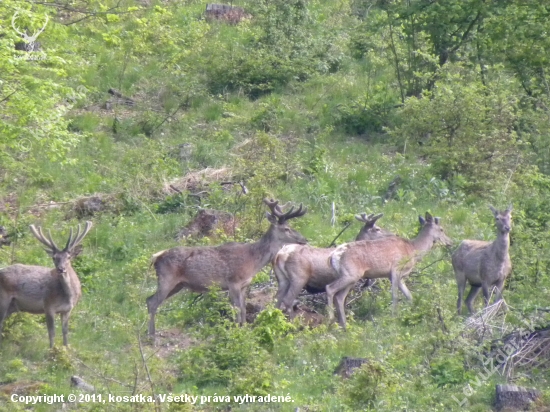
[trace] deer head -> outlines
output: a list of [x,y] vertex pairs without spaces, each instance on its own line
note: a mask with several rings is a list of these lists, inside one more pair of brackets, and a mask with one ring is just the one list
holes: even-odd
[[295,211],[293,205],[286,213],[282,211],[282,207],[278,205],[278,201],[271,199],[264,199],[264,202],[270,209],[272,213],[266,212],[266,216],[271,225],[272,229],[275,233],[276,238],[282,243],[291,243],[306,244],[307,240],[301,234],[290,227],[286,222],[291,219],[302,216],[307,212],[307,209],[303,209],[302,204],[300,204],[299,208]]
[[421,230],[419,234],[423,234],[424,236],[432,239],[434,244],[439,242],[446,246],[450,246],[453,244],[452,239],[445,234],[443,229],[440,225],[440,217],[434,217],[428,212],[425,213],[425,218],[419,215],[419,221],[421,226]]
[[76,256],[82,251],[81,242],[91,229],[92,225],[92,221],[87,221],[83,232],[80,234],[81,228],[78,224],[78,229],[75,237],[73,239],[73,231],[71,227],[70,231],[70,235],[66,245],[63,249],[59,248],[52,239],[51,233],[48,229],[48,237],[44,236],[41,227],[35,227],[34,225],[30,225],[30,230],[37,239],[46,246],[45,250],[48,255],[52,257],[56,270],[62,275],[66,274],[69,267],[71,259]]
[[511,213],[512,209],[512,204],[504,211],[499,211],[492,206],[490,204],[489,207],[495,217],[495,221],[498,232],[502,234],[506,234],[511,231],[512,219]]

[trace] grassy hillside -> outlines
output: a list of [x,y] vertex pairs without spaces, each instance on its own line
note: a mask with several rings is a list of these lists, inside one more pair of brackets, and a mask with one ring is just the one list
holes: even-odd
[[[70,317],[69,348],[62,347],[59,323],[55,348],[49,349],[44,316],[17,312],[5,321],[0,352],[0,410],[24,410],[26,405],[9,400],[13,393],[33,395],[80,393],[69,385],[73,374],[81,377],[104,395],[161,394],[211,396],[211,400],[193,405],[180,401],[152,404],[115,402],[68,405],[73,410],[154,410],[333,411],[350,410],[405,411],[493,410],[495,384],[507,383],[536,388],[544,394],[534,410],[549,408],[548,351],[531,353],[535,362],[524,365],[518,356],[503,359],[500,350],[511,332],[537,330],[549,327],[550,263],[548,227],[550,197],[548,115],[548,9],[544,6],[527,6],[514,1],[489,6],[481,1],[450,1],[445,5],[422,1],[303,0],[239,1],[246,15],[218,20],[205,18],[205,3],[197,1],[69,1],[49,4],[5,0],[0,6],[0,226],[5,226],[12,244],[0,247],[0,268],[16,263],[53,266],[28,228],[31,223],[50,230],[59,245],[72,229],[90,219],[94,225],[73,265],[82,281],[83,296]],[[401,297],[396,315],[392,317],[390,281],[380,280],[368,289],[355,288],[348,298],[346,332],[326,320],[325,296],[300,296],[302,315],[291,321],[272,306],[277,284],[268,266],[256,276],[248,296],[250,323],[236,327],[226,292],[215,290],[201,296],[185,291],[164,302],[157,315],[158,345],[153,347],[146,337],[147,311],[145,299],[156,291],[156,276],[149,259],[154,252],[180,245],[215,245],[230,241],[254,242],[267,229],[265,196],[308,206],[308,214],[289,223],[316,246],[327,247],[348,224],[336,244],[352,241],[360,229],[355,213],[385,213],[378,225],[408,239],[418,232],[418,215],[436,215],[455,244],[451,249],[436,247],[420,261],[407,282],[414,299],[411,304]],[[493,240],[496,235],[489,203],[500,209],[513,205],[512,272],[505,285],[504,298],[509,308],[491,316],[489,323],[455,314],[457,293],[450,257],[462,239]],[[206,237],[175,238],[203,207],[231,213],[236,222]],[[21,37],[13,30],[14,26],[38,32],[41,51],[15,51]],[[370,359],[349,380],[333,373],[344,356]],[[293,402],[233,402],[233,396],[290,396]],[[60,410],[61,405],[35,404],[36,411]]]

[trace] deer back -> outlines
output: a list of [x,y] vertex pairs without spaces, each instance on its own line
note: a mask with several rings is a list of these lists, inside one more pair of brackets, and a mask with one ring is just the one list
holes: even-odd
[[343,269],[348,273],[353,273],[358,280],[364,275],[369,278],[387,277],[393,267],[407,268],[411,267],[414,263],[415,248],[410,241],[395,236],[373,240],[365,240],[339,246],[330,256],[330,262],[332,266],[338,273],[342,273]]
[[271,208],[271,213],[267,213],[267,218],[271,226],[258,242],[251,243],[238,243],[234,242],[212,247],[177,247],[155,255],[154,264],[157,274],[162,281],[180,285],[194,291],[201,292],[207,290],[212,284],[218,284],[223,289],[228,289],[230,285],[234,287],[246,285],[250,282],[253,276],[274,259],[278,251],[286,244],[293,243],[305,244],[307,240],[298,232],[290,227],[287,222],[290,219],[302,216],[307,212],[301,205],[296,211],[292,207],[287,213],[283,212],[277,201],[264,199],[264,202]]

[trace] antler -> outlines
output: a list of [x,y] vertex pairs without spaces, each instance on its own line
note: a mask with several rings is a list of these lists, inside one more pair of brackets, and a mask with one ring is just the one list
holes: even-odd
[[78,227],[77,234],[73,240],[73,230],[71,227],[69,238],[67,243],[64,249],[62,250],[56,245],[52,238],[50,230],[48,230],[48,237],[46,238],[42,232],[42,227],[35,227],[34,225],[30,225],[30,229],[34,236],[49,249],[53,252],[68,251],[72,250],[76,246],[80,243],[90,230],[92,226],[92,221],[87,221],[84,231],[81,235],[80,232],[81,228],[79,224]]
[[354,216],[359,221],[364,223],[372,227],[379,218],[383,217],[384,213],[381,213],[377,215],[371,214],[367,215],[366,213],[362,213]]
[[72,238],[73,232],[71,227],[70,234],[70,235],[66,246],[64,250],[66,251],[70,251],[80,243],[88,233],[90,230],[92,226],[92,222],[90,221],[86,221],[86,225],[82,234],[80,234],[81,227],[78,225],[77,233],[74,239]]
[[303,216],[307,212],[307,208],[304,210],[301,202],[299,208],[295,212],[293,205],[288,212],[284,213],[279,205],[277,200],[265,198],[264,202],[270,209],[273,216],[277,217],[280,224],[290,219],[297,217]]
[[20,31],[19,30],[15,25],[15,21],[19,12],[17,11],[16,11],[13,16],[12,19],[12,26],[15,31],[20,35],[25,38],[27,37],[27,34]]
[[42,232],[42,228],[39,226],[38,228],[33,225],[30,225],[30,229],[34,236],[42,243],[49,248],[52,252],[56,252],[60,251],[60,250],[52,239],[51,233],[48,229],[48,238],[46,238]]

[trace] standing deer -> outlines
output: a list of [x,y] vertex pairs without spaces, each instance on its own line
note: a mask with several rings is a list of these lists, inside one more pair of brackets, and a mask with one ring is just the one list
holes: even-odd
[[62,322],[63,344],[67,345],[68,322],[72,310],[77,303],[81,296],[81,285],[78,277],[71,265],[71,259],[78,255],[82,250],[80,244],[92,227],[92,222],[87,221],[84,231],[80,232],[80,224],[74,239],[72,227],[65,248],[61,250],[56,246],[49,231],[47,239],[43,234],[41,228],[30,224],[30,230],[37,239],[46,246],[46,253],[52,257],[55,268],[51,269],[46,267],[16,264],[0,270],[0,340],[4,320],[14,312],[19,311],[37,314],[45,314],[50,344],[50,348],[54,346],[55,331],[54,318],[59,312]]
[[155,334],[155,316],[157,309],[163,301],[184,288],[197,292],[206,292],[210,286],[215,284],[220,286],[222,290],[228,290],[232,304],[237,308],[237,320],[241,325],[246,321],[245,292],[255,274],[270,262],[284,245],[290,243],[306,244],[307,240],[299,233],[288,226],[286,222],[290,219],[302,216],[306,213],[301,204],[295,212],[293,207],[284,214],[277,201],[264,199],[264,203],[270,208],[271,213],[266,213],[267,219],[271,224],[269,228],[259,241],[252,243],[228,243],[214,247],[178,247],[156,253],[153,257],[153,262],[158,279],[158,285],[157,292],[146,300],[150,316],[148,332],[153,338]]
[[416,238],[412,240],[407,240],[397,236],[387,237],[374,240],[366,240],[342,245],[335,249],[330,256],[330,263],[338,274],[337,279],[326,287],[329,313],[329,317],[333,320],[333,303],[335,301],[339,324],[345,329],[346,321],[344,307],[345,300],[349,291],[357,281],[364,277],[372,279],[379,278],[389,278],[392,285],[392,298],[394,313],[397,303],[397,287],[411,301],[413,296],[403,282],[404,278],[409,275],[420,255],[430,250],[438,241],[449,247],[452,243],[451,239],[445,234],[438,218],[433,218],[427,211],[425,219],[419,216],[421,228]]
[[467,282],[472,286],[465,302],[470,314],[474,313],[472,305],[480,290],[483,290],[486,307],[489,302],[491,289],[496,286],[496,302],[502,298],[502,290],[505,279],[510,274],[512,267],[509,251],[510,240],[509,233],[511,229],[512,219],[511,214],[512,206],[501,212],[497,210],[492,206],[488,206],[494,215],[497,232],[497,238],[493,242],[474,240],[463,240],[459,247],[452,255],[452,263],[458,287],[458,293],[457,310],[460,315],[462,311],[462,301]]
[[[292,319],[294,316],[293,303],[304,287],[310,292],[325,292],[325,287],[337,278],[337,274],[330,264],[328,258],[335,248],[318,248],[307,245],[293,245],[285,245],[276,256],[273,262],[273,267],[279,286],[276,298],[276,308],[284,307]],[[393,236],[393,234],[383,230],[374,223],[384,214],[373,215],[363,213],[354,217],[358,220],[365,223],[361,229],[355,240],[374,239],[386,236]]]

